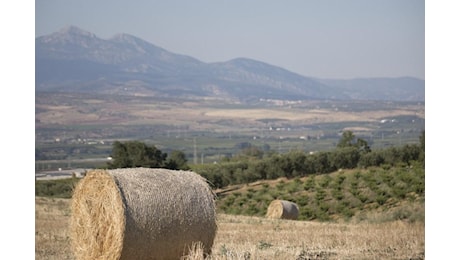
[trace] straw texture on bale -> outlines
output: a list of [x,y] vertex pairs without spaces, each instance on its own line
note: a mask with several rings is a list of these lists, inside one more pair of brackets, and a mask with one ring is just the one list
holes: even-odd
[[217,229],[215,207],[215,195],[204,178],[192,171],[178,171],[163,169],[140,168],[90,171],[78,184],[75,188],[72,199],[71,208],[72,213],[70,231],[73,252],[77,259],[179,259],[184,255],[197,243],[201,243],[204,254],[210,254]]
[[284,219],[296,220],[298,217],[299,213],[299,209],[297,205],[293,202],[288,201],[284,200],[274,200],[268,205],[266,216],[267,218]]

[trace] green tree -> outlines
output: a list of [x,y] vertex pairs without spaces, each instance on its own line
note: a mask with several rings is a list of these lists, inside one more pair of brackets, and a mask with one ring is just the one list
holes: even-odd
[[342,148],[349,147],[353,146],[353,142],[355,138],[355,136],[352,131],[347,130],[342,133],[342,136],[337,145],[337,148]]
[[335,170],[331,164],[330,161],[329,157],[331,156],[331,152],[318,152],[320,153],[315,153],[307,157],[307,160],[306,160],[308,164],[311,164],[311,172],[314,173],[327,173],[332,171]]
[[421,148],[424,153],[425,149],[425,130],[423,130],[420,135],[419,137],[420,145]]
[[294,177],[299,176],[305,176],[307,172],[306,155],[304,152],[298,151],[294,151],[287,154],[287,155],[291,161],[293,174],[292,174]]
[[334,170],[343,168],[348,169],[356,168],[360,158],[359,149],[355,147],[345,147],[343,148],[335,150],[337,151],[330,152],[329,161]]
[[358,138],[356,143],[355,146],[356,147],[358,148],[360,152],[367,153],[371,152],[370,146],[368,145],[367,141],[363,140],[365,139]]
[[401,149],[401,158],[402,162],[408,164],[406,165],[410,165],[410,162],[413,161],[419,160],[421,151],[421,149],[420,147],[416,145],[406,144]]
[[108,163],[108,168],[125,168],[130,167],[131,163],[128,154],[127,148],[125,144],[118,141],[115,141],[112,145],[112,154],[111,152],[112,161]]
[[241,150],[240,155],[244,157],[256,159],[260,159],[262,158],[264,153],[263,152],[262,150],[254,146],[250,146],[252,147],[248,147]]
[[421,133],[421,135],[419,137],[421,152],[420,150],[419,161],[421,161],[424,165],[425,161],[425,131],[424,129]]
[[108,168],[114,169],[115,168],[124,168],[139,167],[156,168],[165,166],[165,161],[167,154],[162,152],[154,146],[149,146],[144,143],[137,141],[128,141],[123,143],[116,140],[113,144],[113,148],[111,156],[112,157],[112,161],[108,163]]
[[364,139],[358,138],[357,138],[355,142],[355,136],[352,131],[348,130],[342,133],[342,136],[337,145],[337,148],[355,147],[359,149],[360,152],[362,152],[366,153],[371,151],[371,150],[368,144]]
[[189,170],[190,168],[187,164],[187,160],[185,155],[182,151],[176,150],[175,150],[171,152],[168,159],[167,160],[166,164],[166,168],[170,169],[179,170]]
[[364,167],[365,168],[373,166],[379,166],[385,162],[385,160],[383,156],[381,151],[374,151],[367,153],[360,156],[359,163],[358,163],[360,167]]

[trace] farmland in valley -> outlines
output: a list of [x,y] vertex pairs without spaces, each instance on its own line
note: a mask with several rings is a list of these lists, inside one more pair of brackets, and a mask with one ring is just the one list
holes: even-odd
[[[246,103],[208,98],[196,99],[171,99],[148,97],[52,93],[36,93],[36,171],[61,167],[83,167],[77,163],[80,159],[97,158],[105,158],[110,155],[112,142],[116,140],[138,140],[154,145],[163,151],[180,150],[185,153],[190,163],[207,163],[215,161],[225,156],[230,157],[239,152],[238,145],[242,143],[248,143],[281,153],[285,153],[294,150],[302,150],[308,152],[334,149],[342,131],[351,130],[358,137],[365,139],[373,149],[417,143],[420,132],[425,128],[425,108],[423,102],[348,101],[315,100],[303,101],[263,100]],[[62,160],[61,165],[48,162],[51,160]],[[85,168],[99,166],[85,164]]]

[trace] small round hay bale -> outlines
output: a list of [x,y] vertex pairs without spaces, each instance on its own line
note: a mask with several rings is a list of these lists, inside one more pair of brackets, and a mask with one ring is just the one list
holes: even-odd
[[141,168],[129,168],[112,170],[97,170],[91,171],[79,182],[74,191],[71,206],[72,213],[71,217],[70,234],[72,242],[72,248],[77,259],[179,259],[184,255],[198,242],[202,245],[204,254],[210,254],[217,228],[215,208],[215,195],[204,178],[192,171],[178,171],[163,169]]
[[289,201],[283,200],[275,200],[270,203],[270,204],[267,209],[266,217],[268,218],[281,219],[286,219],[295,220],[298,218],[299,210],[298,206],[294,203]]

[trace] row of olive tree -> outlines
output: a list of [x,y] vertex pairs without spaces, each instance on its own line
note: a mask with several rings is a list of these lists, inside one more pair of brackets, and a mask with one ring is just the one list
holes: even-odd
[[360,167],[364,168],[374,166],[393,166],[410,165],[414,163],[424,166],[424,130],[420,138],[420,144],[405,145],[401,147],[394,147],[372,151],[368,146],[366,141],[355,137],[350,131],[345,131],[335,150],[308,154],[302,151],[295,151],[285,154],[274,154],[268,157],[259,157],[237,156],[235,161],[228,159],[217,164],[195,165],[194,170],[206,178],[217,188],[224,187],[228,185],[252,182],[263,179],[275,179],[281,177],[285,177],[289,178],[306,176],[311,174],[328,173],[341,169],[350,169]]
[[[420,136],[420,144],[405,145],[401,147],[393,147],[372,151],[365,140],[355,137],[351,131],[345,131],[334,150],[308,154],[302,151],[295,151],[285,154],[278,154],[272,151],[266,153],[254,146],[246,145],[240,155],[230,158],[226,158],[216,164],[193,165],[193,170],[202,175],[217,188],[233,184],[246,183],[264,179],[275,179],[281,177],[292,178],[321,173],[329,173],[341,169],[350,169],[360,167],[364,168],[368,167],[385,165],[389,167],[399,165],[409,165],[415,162],[424,165],[425,146],[424,145],[425,135],[424,130]],[[169,156],[153,146],[149,146],[139,141],[130,141],[123,143],[117,141],[113,143],[112,161],[108,164],[108,168],[119,168],[138,167],[178,169],[185,170],[190,169],[184,153],[180,151],[172,151]]]

